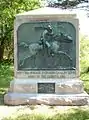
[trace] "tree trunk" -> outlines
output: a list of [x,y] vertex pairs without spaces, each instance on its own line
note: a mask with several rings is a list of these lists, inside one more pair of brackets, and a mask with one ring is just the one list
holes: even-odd
[[0,62],[3,58],[4,50],[4,46],[0,45]]

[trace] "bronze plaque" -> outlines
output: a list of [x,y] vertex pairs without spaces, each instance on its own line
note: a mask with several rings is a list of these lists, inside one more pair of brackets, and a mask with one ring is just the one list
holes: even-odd
[[38,93],[43,93],[48,94],[53,93],[51,94],[55,93],[55,83],[38,83]]
[[20,25],[17,31],[17,41],[18,51],[17,49],[18,56],[17,54],[18,62],[18,70],[24,71],[35,70],[74,70],[76,67],[76,30],[73,24],[65,21],[64,22],[56,21],[49,22],[45,21],[41,22],[40,21],[38,22],[34,22],[24,23]]

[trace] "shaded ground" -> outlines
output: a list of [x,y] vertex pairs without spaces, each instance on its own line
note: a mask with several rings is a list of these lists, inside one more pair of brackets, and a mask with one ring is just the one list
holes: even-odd
[[[40,105],[32,106],[26,105],[28,106],[13,106],[15,107],[11,106],[0,106],[0,119],[2,119],[4,117],[11,117],[9,116],[13,117],[20,116],[23,114],[24,115],[29,114],[27,115],[34,114],[35,112],[36,116],[39,112],[40,115],[44,115],[45,117],[45,114],[48,118],[48,116],[52,116],[51,117],[56,115],[57,114],[61,113],[65,113],[69,112],[70,114],[70,110],[72,113],[73,109],[76,109],[76,113],[77,112],[80,110],[82,112],[81,110],[88,111],[89,113],[89,106],[80,106],[82,107],[74,106],[75,107],[71,106],[54,106],[56,107],[52,106]],[[88,112],[87,114],[89,114]],[[65,120],[64,118],[63,120]],[[76,118],[75,120],[77,120]]]

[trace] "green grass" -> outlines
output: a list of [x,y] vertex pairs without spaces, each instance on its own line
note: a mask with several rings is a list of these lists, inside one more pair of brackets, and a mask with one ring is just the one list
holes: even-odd
[[39,113],[40,112],[36,113],[27,114],[23,114],[16,116],[16,115],[13,117],[4,118],[1,120],[89,120],[89,108],[83,108],[79,107],[81,108],[75,108],[77,109],[74,108],[66,110],[62,111],[64,112],[60,112],[57,110],[58,111],[54,110],[55,114],[51,114],[53,113],[49,114]]
[[0,103],[2,106],[3,102],[3,96],[9,87],[10,83],[10,82],[13,78],[14,74],[13,64],[9,62],[5,61],[4,61],[0,63]]
[[0,65],[0,88],[1,88],[5,87],[4,88],[8,87],[10,82],[13,78],[14,73],[13,75],[14,71],[13,73],[13,64],[5,62],[1,62]]
[[87,93],[89,93],[89,38],[87,38],[83,36],[80,38],[80,79],[84,81],[84,88]]
[[80,78],[83,82],[84,87],[85,91],[89,94],[89,73],[83,73],[85,74],[81,74]]

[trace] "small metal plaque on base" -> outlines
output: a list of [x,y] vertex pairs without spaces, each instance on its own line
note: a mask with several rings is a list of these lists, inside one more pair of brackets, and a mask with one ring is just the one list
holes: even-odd
[[55,83],[38,83],[38,93],[43,93],[48,94],[53,93],[51,94],[55,93]]

